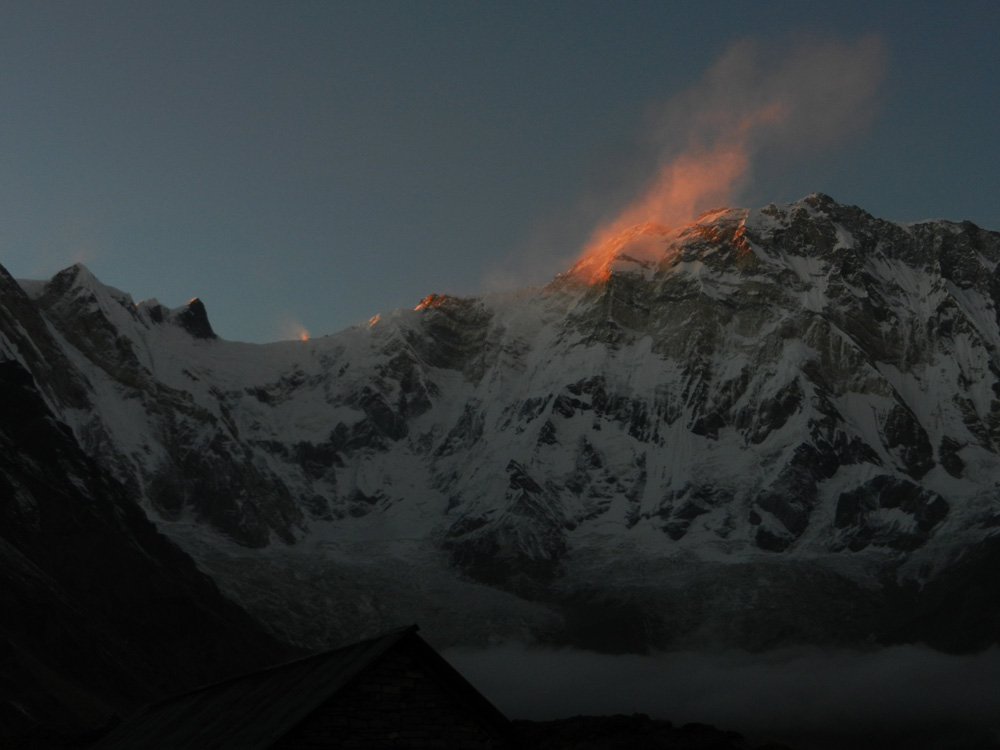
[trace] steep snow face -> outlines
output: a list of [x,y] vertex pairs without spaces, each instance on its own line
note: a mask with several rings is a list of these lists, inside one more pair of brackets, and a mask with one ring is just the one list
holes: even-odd
[[[1000,235],[964,223],[892,224],[816,194],[794,204],[710,212],[687,228],[641,227],[622,239],[601,282],[586,285],[572,270],[543,288],[468,299],[431,295],[418,306],[324,338],[258,346],[217,340],[199,303],[173,311],[102,286],[82,266],[68,269],[30,294],[87,390],[93,409],[61,409],[82,442],[142,498],[150,512],[235,594],[287,635],[308,640],[302,618],[355,623],[434,613],[449,589],[495,613],[500,588],[510,617],[476,629],[477,640],[523,632],[574,633],[577,642],[602,644],[616,630],[621,641],[663,645],[701,638],[766,646],[760,597],[809,609],[792,628],[795,637],[821,641],[822,617],[856,629],[837,637],[862,639],[882,628],[881,599],[858,595],[880,582],[927,581],[997,533],[1000,429],[1000,326],[998,322]],[[354,582],[371,580],[376,613],[364,615],[320,580],[349,568]],[[593,603],[645,624],[635,632],[593,627]],[[304,614],[296,619],[274,601],[290,595],[289,576]],[[220,553],[214,533],[254,551]],[[396,606],[378,598],[391,568]]]

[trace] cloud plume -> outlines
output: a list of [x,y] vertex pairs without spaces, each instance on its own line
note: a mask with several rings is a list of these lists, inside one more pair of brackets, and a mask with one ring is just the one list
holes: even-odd
[[614,217],[600,225],[592,234],[581,255],[577,273],[599,279],[607,262],[617,249],[611,240],[635,225],[647,223],[669,227],[691,222],[704,210],[731,203],[750,182],[756,160],[823,148],[865,127],[875,111],[884,68],[884,53],[877,37],[868,36],[853,42],[811,39],[792,46],[786,54],[765,49],[750,39],[733,44],[694,86],[676,95],[652,114],[646,141],[652,167],[631,199]]

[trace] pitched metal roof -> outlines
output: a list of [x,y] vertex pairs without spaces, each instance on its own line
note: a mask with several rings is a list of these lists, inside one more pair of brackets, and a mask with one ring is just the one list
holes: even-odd
[[433,652],[416,634],[418,627],[414,625],[332,651],[318,654],[204,687],[195,691],[144,707],[94,746],[92,750],[135,750],[139,748],[197,748],[201,750],[264,750],[283,736],[382,655],[405,639],[412,638]]

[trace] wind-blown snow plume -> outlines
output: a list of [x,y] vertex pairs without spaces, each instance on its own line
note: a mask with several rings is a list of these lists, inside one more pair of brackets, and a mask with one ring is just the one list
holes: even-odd
[[284,312],[279,317],[273,329],[280,340],[296,340],[305,341],[309,340],[310,336],[309,332],[305,325],[295,316],[288,312]]
[[[852,44],[836,40],[802,43],[788,56],[780,60],[751,41],[742,41],[729,48],[696,85],[671,99],[654,118],[649,140],[656,157],[656,170],[629,203],[615,217],[595,229],[574,271],[590,281],[604,278],[608,261],[621,250],[621,243],[613,241],[631,227],[647,223],[672,227],[693,221],[702,210],[729,202],[749,181],[754,161],[769,149],[796,150],[822,147],[864,126],[870,118],[883,71],[883,52],[878,38],[868,36]],[[642,253],[642,249],[629,247],[630,254]]]

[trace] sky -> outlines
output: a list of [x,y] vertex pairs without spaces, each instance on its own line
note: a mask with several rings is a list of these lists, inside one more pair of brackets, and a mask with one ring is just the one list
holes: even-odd
[[[109,286],[174,307],[200,296],[217,333],[225,339],[258,342],[329,334],[438,292],[463,296],[548,282],[608,229],[638,217],[636,206],[656,205],[654,221],[680,222],[686,214],[721,205],[757,207],[821,192],[892,221],[953,218],[1000,231],[997,177],[1000,172],[1000,4],[990,0],[954,2],[652,2],[303,1],[31,2],[0,0],[0,262],[17,278],[44,278],[81,261]],[[665,210],[658,195],[676,196],[682,184],[685,199]]]

